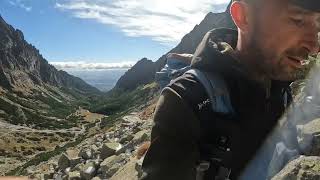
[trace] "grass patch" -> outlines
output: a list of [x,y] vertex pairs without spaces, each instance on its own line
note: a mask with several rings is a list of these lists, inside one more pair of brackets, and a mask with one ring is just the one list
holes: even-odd
[[151,96],[152,96],[158,92],[158,86],[154,85],[156,84],[154,83],[142,86],[140,86],[132,91],[125,91],[117,90],[110,93],[105,97],[100,99],[93,103],[94,105],[89,108],[91,112],[99,113],[101,114],[108,115],[108,116],[112,115],[132,109],[145,103],[149,100]]

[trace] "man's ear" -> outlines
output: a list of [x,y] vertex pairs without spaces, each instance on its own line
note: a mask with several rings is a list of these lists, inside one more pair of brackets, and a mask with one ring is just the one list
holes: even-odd
[[248,4],[244,2],[240,1],[237,1],[233,2],[230,8],[230,12],[234,22],[239,29],[243,31],[241,32],[247,32],[248,30],[248,20],[249,22],[248,15],[249,11],[248,6]]

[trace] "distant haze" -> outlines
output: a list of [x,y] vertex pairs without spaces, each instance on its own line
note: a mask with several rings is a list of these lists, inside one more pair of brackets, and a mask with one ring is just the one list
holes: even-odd
[[50,64],[54,65],[57,69],[66,71],[70,74],[80,78],[87,82],[89,84],[97,88],[102,91],[107,91],[111,90],[122,75],[136,63],[134,62],[111,63],[97,63],[77,62],[50,62]]
[[132,67],[136,62],[132,61],[123,62],[115,63],[94,63],[83,61],[68,61],[66,62],[50,62],[50,64],[54,65],[57,69],[61,69],[65,70],[70,69],[92,70],[96,70],[117,69],[128,69]]

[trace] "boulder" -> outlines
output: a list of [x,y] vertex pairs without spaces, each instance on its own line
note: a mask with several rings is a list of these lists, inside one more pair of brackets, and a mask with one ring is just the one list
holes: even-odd
[[135,134],[143,130],[142,129],[142,128],[136,125],[136,127],[135,125],[132,129],[132,133]]
[[[63,175],[61,180],[67,180],[69,179],[69,176],[67,175]],[[60,180],[61,179],[54,179],[56,180]]]
[[109,178],[113,176],[121,167],[122,165],[117,163],[113,165],[106,171],[105,172],[105,177]]
[[143,173],[142,169],[142,165],[144,158],[143,156],[142,158],[141,158],[137,161],[135,165],[135,169],[138,173],[138,177],[140,177]]
[[280,171],[277,175],[272,178],[272,180],[319,180],[320,178],[320,157],[312,156],[308,157],[304,156],[300,156],[299,158],[292,161],[288,164],[285,167],[285,168]]
[[300,148],[301,149],[303,150],[305,155],[312,156],[320,156],[320,119],[316,119],[312,121],[303,126],[298,126],[298,140]]
[[116,155],[121,155],[119,154],[130,152],[134,150],[134,146],[132,142],[131,142],[127,143],[127,144],[123,146],[119,149],[116,151]]
[[280,142],[276,144],[275,152],[274,150],[273,156],[269,164],[268,173],[268,177],[272,177],[274,176],[283,169],[284,166],[290,161],[299,156],[298,150],[292,149],[287,148],[285,144],[282,142]]
[[143,131],[140,131],[135,134],[133,140],[132,138],[132,142],[135,144],[138,144],[143,142],[147,140],[148,140],[149,136],[146,130],[141,130]]
[[64,152],[60,157],[58,161],[58,168],[61,169],[65,169],[70,166],[70,161],[68,157]]
[[55,174],[53,175],[53,179],[58,180],[62,180],[62,174],[60,173]]
[[121,138],[119,142],[123,144],[126,142],[131,141],[134,137],[134,136],[130,134],[128,135],[127,135]]
[[122,165],[120,169],[109,179],[112,180],[139,180],[138,173],[135,168],[137,159],[132,157],[126,164]]
[[96,164],[94,162],[90,162],[86,164],[85,164],[83,168],[80,172],[81,178],[85,180],[89,180],[93,178],[96,174]]
[[81,162],[81,158],[79,157],[78,156],[79,152],[78,150],[74,150],[70,149],[71,150],[68,150],[60,156],[59,160],[58,161],[58,165],[59,169],[66,169],[67,167],[71,167],[71,168],[75,166]]
[[90,180],[103,180],[99,177],[95,177]]
[[103,142],[104,141],[103,137],[99,136],[98,135],[95,139],[95,142]]
[[122,145],[118,143],[104,143],[101,149],[101,158],[104,159],[109,157],[113,155],[119,150],[122,148]]
[[123,155],[119,155],[119,156],[114,155],[110,157],[105,159],[100,165],[103,175],[107,177],[111,177],[121,166],[121,164],[120,163],[125,159]]
[[85,164],[77,164],[76,166],[71,169],[71,171],[81,171],[83,169],[84,165]]
[[93,150],[91,149],[83,149],[79,152],[78,156],[86,160],[93,158]]
[[76,166],[77,164],[81,163],[81,158],[79,157],[73,157],[75,158],[70,158],[70,167],[72,168]]
[[96,155],[100,153],[99,147],[94,144],[91,146],[91,148],[93,155]]
[[74,172],[69,172],[68,176],[68,180],[81,180],[80,172],[78,171],[72,171]]
[[43,179],[52,179],[54,174],[54,172],[44,172],[46,173],[42,174],[43,175]]

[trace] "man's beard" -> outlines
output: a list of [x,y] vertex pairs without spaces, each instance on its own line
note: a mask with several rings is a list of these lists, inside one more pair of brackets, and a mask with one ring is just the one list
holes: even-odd
[[292,48],[285,51],[281,56],[279,55],[275,55],[277,54],[270,49],[269,51],[268,51],[261,46],[258,42],[259,41],[252,41],[249,47],[250,47],[250,55],[251,63],[253,63],[254,71],[255,69],[256,73],[266,77],[267,78],[272,80],[287,81],[294,81],[303,77],[303,70],[301,69],[290,69],[289,65],[285,63],[285,58],[289,57],[287,56],[294,57],[299,57],[307,60],[308,54],[309,53],[302,49],[296,49]]

